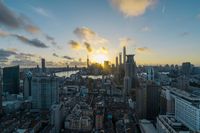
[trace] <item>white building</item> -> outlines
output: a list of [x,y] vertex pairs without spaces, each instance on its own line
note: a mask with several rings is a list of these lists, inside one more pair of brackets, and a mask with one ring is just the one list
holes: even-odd
[[173,101],[175,102],[170,104],[171,107],[169,108],[174,108],[175,118],[176,119],[182,123],[186,126],[191,130],[195,132],[200,132],[200,96],[197,95],[192,93],[189,93],[185,91],[175,88],[167,86],[168,87],[164,87],[169,94],[167,95],[170,95],[171,102]]
[[190,130],[179,121],[176,120],[174,116],[175,115],[159,115],[157,118],[157,122],[156,124],[157,128],[157,132],[160,133],[190,133]]
[[49,109],[53,104],[58,103],[59,99],[58,86],[58,81],[57,77],[53,76],[39,75],[41,76],[38,76],[32,77],[31,88],[32,104],[32,108],[35,109]]
[[183,123],[193,131],[200,132],[200,105],[198,100],[198,103],[195,103],[195,101],[189,101],[189,99],[185,99],[178,97],[176,97],[175,100],[175,115],[176,119],[182,122]]

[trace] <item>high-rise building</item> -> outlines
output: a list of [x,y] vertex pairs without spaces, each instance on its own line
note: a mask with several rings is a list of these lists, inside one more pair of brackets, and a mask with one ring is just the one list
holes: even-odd
[[192,70],[192,66],[190,62],[185,62],[183,63],[182,64],[182,68],[181,66],[182,73],[183,75],[188,76],[190,75]]
[[41,60],[42,68],[42,72],[45,73],[46,71],[45,63],[45,59],[43,57]]
[[59,101],[58,78],[54,76],[40,75],[36,76],[32,76],[31,87],[32,105],[33,109],[49,109],[51,106]]
[[24,80],[24,98],[27,99],[31,96],[31,82],[32,78],[32,74],[29,70],[29,72],[27,72]]
[[116,55],[116,67],[117,69],[119,64],[118,63],[118,57]]
[[124,46],[123,49],[123,62],[125,66],[126,58],[126,46]]
[[159,113],[160,109],[160,95],[161,87],[155,83],[153,82],[148,82],[146,88],[147,86],[146,93],[146,114],[147,112],[146,117],[146,119],[153,120],[155,120]]
[[120,51],[119,56],[119,64],[121,67],[122,63],[122,53]]
[[10,94],[18,94],[19,92],[19,66],[13,66],[11,67],[7,67],[3,68],[3,92],[8,92]]
[[149,67],[147,70],[147,79],[151,81],[154,81],[154,71],[153,67]]
[[61,126],[64,119],[63,115],[64,111],[63,109],[64,109],[63,105],[61,104],[56,104],[52,105],[50,110],[51,114],[51,120],[50,118],[51,122],[51,125],[55,126],[54,127],[54,128],[53,132],[58,133],[60,132]]
[[[174,114],[175,112],[175,119],[179,121],[189,128],[191,130],[194,132],[200,132],[200,111],[200,98],[198,90],[197,92],[190,93],[183,90],[167,86],[162,88],[168,91],[168,95],[170,96],[170,100],[168,106],[170,106],[169,109],[170,112],[171,110]],[[167,114],[169,114],[168,112]],[[171,115],[171,112],[170,113]]]
[[131,89],[135,88],[135,85],[136,81],[135,83],[136,77],[136,65],[134,59],[134,55],[127,55],[127,60],[125,64],[125,70],[124,85],[124,91],[123,93],[124,97],[128,95],[130,93]]
[[137,117],[138,119],[142,119],[155,120],[157,115],[159,114],[160,108],[160,88],[161,90],[160,86],[159,86],[153,82],[145,81],[141,82],[140,81],[140,86],[136,91],[136,111]]
[[87,68],[89,68],[89,57],[87,55]]

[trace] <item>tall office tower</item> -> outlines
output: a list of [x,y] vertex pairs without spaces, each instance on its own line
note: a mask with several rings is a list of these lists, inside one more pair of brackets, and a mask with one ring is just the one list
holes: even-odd
[[125,66],[126,58],[126,46],[124,46],[123,49],[123,62]]
[[192,66],[190,62],[186,62],[182,63],[182,65],[181,70],[183,75],[188,76],[190,75],[192,70]]
[[146,96],[146,114],[147,112],[146,118],[150,120],[155,120],[159,113],[160,110],[159,106],[160,108],[160,95],[161,87],[155,83],[153,82],[149,82],[147,83]]
[[54,76],[40,75],[39,75],[37,76],[32,77],[31,86],[31,87],[32,105],[33,109],[49,109],[51,106],[59,101],[58,84],[58,78]]
[[87,55],[87,68],[89,68],[89,57]]
[[136,65],[134,59],[134,55],[127,55],[127,60],[125,64],[125,70],[124,85],[124,93],[123,91],[124,98],[130,93],[131,89],[133,89],[135,86],[136,75],[136,71],[135,68],[136,70]]
[[154,71],[153,67],[149,67],[147,71],[147,80],[154,81]]
[[119,64],[121,67],[122,63],[122,53],[120,51],[119,56]]
[[24,80],[24,98],[27,99],[31,96],[31,82],[32,78],[32,74],[29,70],[29,72],[27,72]]
[[3,68],[3,92],[8,92],[10,94],[18,94],[19,92],[19,66],[13,66],[11,67],[7,67]]
[[46,71],[45,63],[45,59],[43,57],[41,60],[42,68],[42,72],[45,73]]
[[160,91],[161,87],[155,84],[154,82],[144,81],[145,82],[140,82],[140,86],[136,91],[136,112],[138,119],[144,119],[155,120],[157,115],[159,114],[160,100]]
[[119,64],[118,63],[118,57],[116,55],[116,68],[117,68]]

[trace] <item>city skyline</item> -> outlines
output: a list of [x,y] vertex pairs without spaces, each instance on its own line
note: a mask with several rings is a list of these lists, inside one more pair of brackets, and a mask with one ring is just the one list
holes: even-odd
[[11,0],[0,0],[0,66],[8,65],[35,66],[40,63],[40,58],[46,58],[46,66],[66,66],[67,63],[72,66],[76,65],[81,66],[86,66],[87,54],[92,62],[103,63],[104,60],[108,60],[115,64],[115,58],[123,49],[123,45],[127,46],[127,54],[136,54],[135,59],[138,64],[154,65],[161,64],[180,64],[189,61],[196,65],[200,66],[200,61],[198,61],[200,45],[198,46],[200,30],[200,8],[197,6],[200,5],[200,1],[192,1],[182,0],[181,2],[177,0],[172,1],[162,0],[143,0],[139,1],[135,0],[106,0],[96,1],[90,0],[64,1],[42,0],[23,0],[15,2]]

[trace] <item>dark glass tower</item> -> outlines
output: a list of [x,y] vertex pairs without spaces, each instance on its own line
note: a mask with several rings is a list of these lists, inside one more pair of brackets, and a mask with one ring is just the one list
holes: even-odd
[[7,67],[3,68],[3,92],[8,92],[10,94],[18,94],[19,92],[19,66],[13,66],[11,67]]

